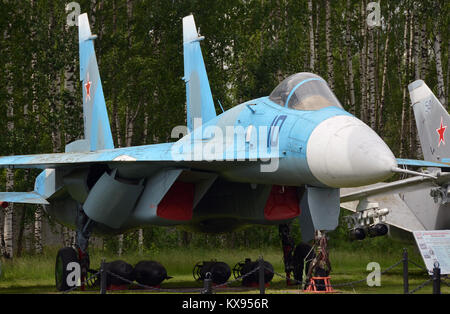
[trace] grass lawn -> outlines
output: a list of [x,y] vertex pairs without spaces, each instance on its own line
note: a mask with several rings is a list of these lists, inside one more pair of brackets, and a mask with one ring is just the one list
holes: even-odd
[[[161,288],[174,289],[201,288],[203,283],[194,281],[192,274],[193,266],[200,261],[207,261],[213,259],[226,262],[232,269],[236,263],[242,261],[247,257],[255,260],[261,255],[272,264],[277,273],[284,274],[283,267],[281,248],[243,249],[221,249],[176,248],[172,249],[162,249],[152,254],[146,254],[142,256],[136,253],[129,253],[119,258],[112,254],[98,250],[91,250],[91,268],[99,268],[102,257],[109,261],[121,259],[133,265],[142,260],[157,260],[166,267],[169,276],[174,277],[162,283]],[[12,260],[2,260],[0,280],[0,293],[57,293],[54,284],[54,268],[57,248],[46,248],[44,254],[40,256],[25,256]],[[401,247],[387,250],[360,248],[350,248],[338,248],[330,250],[330,259],[332,264],[331,283],[337,285],[366,278],[369,273],[366,269],[368,262],[376,262],[380,264],[382,271],[402,259]],[[351,286],[337,287],[336,290],[342,293],[361,294],[403,294],[402,264],[381,275],[381,287],[368,287],[365,281]],[[299,286],[287,286],[284,279],[275,275],[274,279],[266,290],[266,293],[300,293]],[[410,291],[430,278],[419,267],[409,264],[409,283]],[[236,282],[226,288],[218,289],[218,293],[259,293],[258,289],[245,289],[241,287],[240,282]],[[409,246],[408,250],[411,259],[417,263],[424,265],[414,246]],[[432,293],[432,283],[415,293]],[[144,293],[142,290],[128,290],[126,291],[116,291],[107,293]],[[450,294],[450,288],[444,282],[441,286],[442,293]],[[99,293],[97,289],[92,291],[84,292],[76,291],[72,293]]]

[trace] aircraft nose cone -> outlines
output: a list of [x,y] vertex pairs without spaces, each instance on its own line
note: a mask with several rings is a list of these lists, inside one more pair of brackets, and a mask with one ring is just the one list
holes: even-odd
[[372,184],[383,180],[389,177],[392,173],[391,168],[397,166],[396,160],[393,154],[389,148],[379,136],[369,127],[358,119],[352,116],[335,116],[320,123],[313,131],[308,141],[307,150],[307,161],[311,172],[319,181],[328,186],[333,187],[352,187]]

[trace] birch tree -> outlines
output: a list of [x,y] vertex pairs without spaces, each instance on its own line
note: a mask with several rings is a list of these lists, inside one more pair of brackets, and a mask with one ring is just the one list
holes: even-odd
[[325,3],[326,16],[325,21],[325,28],[326,48],[327,70],[327,76],[329,85],[332,90],[334,90],[334,69],[333,54],[331,45],[332,41],[331,30],[331,15],[330,0],[326,0]]

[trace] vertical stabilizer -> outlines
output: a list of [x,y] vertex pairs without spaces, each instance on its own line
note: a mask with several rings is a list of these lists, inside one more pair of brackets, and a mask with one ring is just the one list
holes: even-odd
[[93,151],[114,148],[113,140],[108,117],[100,76],[95,53],[93,41],[97,36],[92,34],[90,28],[87,14],[85,13],[78,16],[79,38],[80,72],[80,80],[82,81],[83,99],[83,110],[85,138],[89,143],[90,151]]
[[450,119],[447,111],[423,80],[417,80],[407,86],[408,87],[413,108],[422,150],[426,161],[440,161],[444,158],[450,158]]
[[[184,79],[186,83],[187,118],[187,125],[190,132],[194,127],[194,119],[200,119],[203,124],[216,116],[212,95],[199,42],[205,37],[199,37],[193,16],[191,15],[183,18],[183,47],[184,53]],[[196,123],[196,127],[201,124]]]

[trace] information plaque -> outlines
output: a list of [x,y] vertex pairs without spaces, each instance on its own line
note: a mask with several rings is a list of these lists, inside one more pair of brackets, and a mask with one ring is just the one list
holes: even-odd
[[432,230],[428,231],[414,231],[413,233],[418,247],[427,269],[431,274],[435,265],[438,265],[441,271],[441,274],[450,274],[450,230]]

